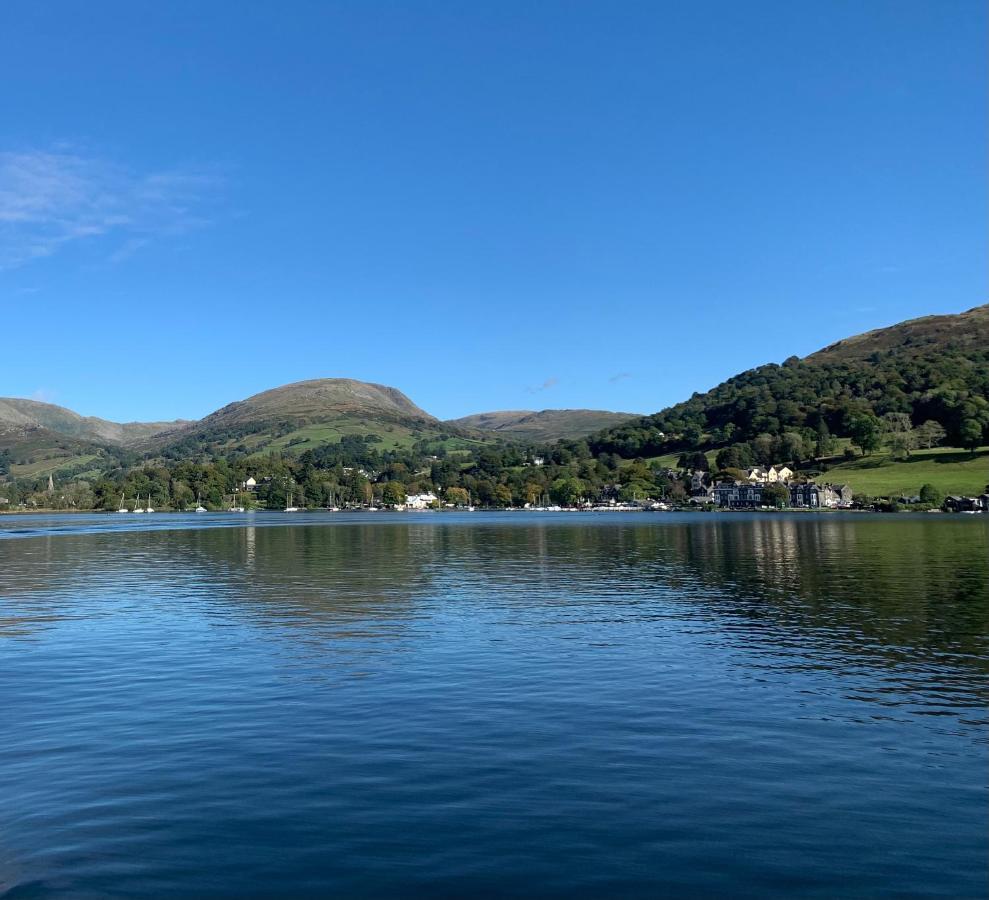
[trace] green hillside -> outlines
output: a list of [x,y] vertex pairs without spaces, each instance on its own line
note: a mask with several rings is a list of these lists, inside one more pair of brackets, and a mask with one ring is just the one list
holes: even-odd
[[0,477],[7,475],[14,478],[74,474],[94,468],[102,468],[112,464],[112,460],[99,445],[35,426],[13,426],[6,424],[0,426]]

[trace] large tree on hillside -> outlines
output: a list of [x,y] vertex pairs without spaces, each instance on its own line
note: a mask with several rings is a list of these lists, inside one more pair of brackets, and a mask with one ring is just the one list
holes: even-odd
[[871,414],[859,413],[850,417],[847,428],[852,443],[859,447],[863,455],[868,455],[880,448],[882,441],[882,429],[879,419]]
[[976,419],[966,419],[962,421],[959,431],[959,436],[962,446],[973,451],[982,443],[983,427]]

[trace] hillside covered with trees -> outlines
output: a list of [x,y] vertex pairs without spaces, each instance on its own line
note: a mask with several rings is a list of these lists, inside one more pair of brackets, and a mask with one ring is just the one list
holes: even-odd
[[767,364],[732,377],[714,388],[655,414],[593,435],[587,441],[593,453],[614,453],[624,458],[653,457],[678,451],[720,448],[724,465],[741,466],[832,455],[838,438],[847,438],[863,453],[871,453],[887,442],[899,454],[940,443],[973,448],[989,440],[989,304],[956,316],[926,317],[842,341],[803,359],[792,357],[781,364]]

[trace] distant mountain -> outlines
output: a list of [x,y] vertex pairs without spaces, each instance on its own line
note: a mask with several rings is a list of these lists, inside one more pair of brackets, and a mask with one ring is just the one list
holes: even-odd
[[839,341],[802,359],[793,356],[782,364],[769,364],[738,374],[710,390],[651,415],[593,434],[589,440],[593,452],[612,452],[627,458],[657,456],[682,450],[751,442],[758,438],[786,439],[794,447],[796,434],[809,446],[823,433],[841,437],[868,436],[867,432],[884,426],[875,420],[905,414],[914,427],[931,420],[945,428],[947,445],[964,446],[989,439],[989,304],[959,314],[922,317]]
[[230,404],[202,419],[196,426],[222,426],[270,421],[292,418],[308,422],[330,416],[354,414],[371,417],[389,417],[403,421],[438,422],[435,418],[417,406],[402,392],[392,387],[342,378],[330,378],[304,381],[278,387]]
[[475,414],[448,421],[448,424],[461,428],[490,432],[506,439],[536,443],[546,443],[563,439],[576,440],[603,429],[637,418],[637,414],[585,409],[548,409],[540,411],[500,411]]
[[299,382],[272,389],[230,404],[179,430],[150,439],[144,443],[145,449],[173,455],[192,452],[219,455],[231,451],[251,453],[272,450],[297,454],[339,441],[346,436],[373,437],[385,448],[404,447],[419,440],[442,440],[462,437],[460,431],[440,421],[413,403],[405,394],[393,387],[341,378],[332,378]]
[[111,444],[125,446],[135,445],[157,434],[185,426],[186,422],[119,423],[95,417],[85,417],[66,408],[43,402],[18,398],[0,398],[0,427],[41,428],[56,433],[100,444]]

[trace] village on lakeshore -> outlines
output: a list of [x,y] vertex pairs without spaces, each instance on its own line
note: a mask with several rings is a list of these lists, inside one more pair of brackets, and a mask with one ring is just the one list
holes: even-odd
[[[943,495],[931,485],[923,485],[918,493],[876,498],[857,498],[849,485],[812,481],[785,465],[755,466],[735,473],[738,477],[727,479],[702,469],[668,468],[663,473],[672,489],[658,497],[629,498],[618,484],[604,486],[598,497],[575,497],[564,503],[548,494],[519,505],[480,502],[462,488],[412,490],[408,493],[397,481],[385,481],[379,490],[370,490],[362,503],[332,497],[329,506],[306,503],[290,484],[277,490],[274,476],[247,476],[221,505],[204,506],[201,498],[185,509],[154,508],[151,493],[128,500],[122,495],[117,509],[108,511],[120,513],[187,512],[335,511],[393,511],[397,512],[497,510],[543,512],[655,512],[685,510],[728,511],[753,510],[838,511],[915,511],[968,513],[989,513],[989,483],[980,495]],[[0,496],[0,512],[87,511],[62,504],[40,502],[36,496],[14,505],[7,497]],[[363,468],[349,467],[343,473],[360,477],[370,486],[377,473]],[[58,491],[54,477],[49,475],[46,494],[53,499],[66,500]],[[537,467],[544,465],[544,458],[533,455],[525,464]],[[284,493],[286,501],[273,503],[271,499]]]

